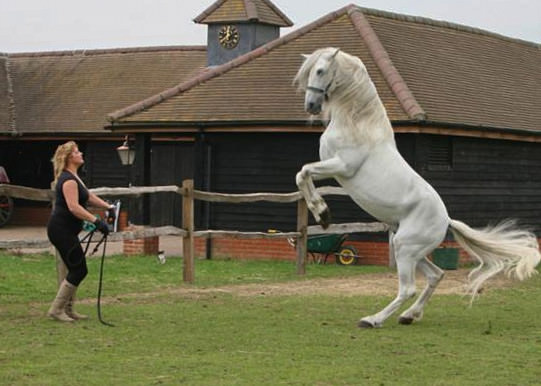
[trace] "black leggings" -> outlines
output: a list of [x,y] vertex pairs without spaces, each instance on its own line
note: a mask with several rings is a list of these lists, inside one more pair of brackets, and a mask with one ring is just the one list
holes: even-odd
[[78,236],[79,230],[76,232],[58,221],[51,220],[48,225],[47,230],[48,237],[51,242],[59,252],[62,259],[68,269],[68,273],[66,279],[69,283],[75,286],[78,286],[86,276],[88,272],[86,261],[83,250],[79,241]]

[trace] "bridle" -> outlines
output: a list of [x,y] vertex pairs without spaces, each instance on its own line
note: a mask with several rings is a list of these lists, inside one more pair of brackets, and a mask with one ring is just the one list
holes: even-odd
[[[329,96],[328,92],[334,80],[336,73],[336,68],[335,70],[332,77],[330,82],[328,84],[324,89],[322,88],[317,87],[308,85],[306,89],[323,95],[325,100],[327,101],[329,97]],[[340,50],[338,47],[331,57],[331,59],[334,59]]]
[[334,79],[334,77],[324,89],[312,86],[307,86],[306,89],[323,95],[326,101],[328,100],[328,91]]

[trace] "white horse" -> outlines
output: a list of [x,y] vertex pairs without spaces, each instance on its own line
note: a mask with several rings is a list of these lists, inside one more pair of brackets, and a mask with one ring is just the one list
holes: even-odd
[[459,221],[450,219],[443,201],[433,187],[414,171],[397,151],[392,128],[384,107],[362,61],[336,48],[322,48],[309,55],[304,55],[305,59],[295,78],[295,82],[305,94],[305,110],[314,115],[323,113],[328,124],[320,139],[320,161],[306,164],[296,176],[296,182],[317,222],[324,227],[328,226],[329,211],[325,202],[316,190],[313,181],[333,177],[360,207],[380,221],[390,225],[390,249],[395,258],[399,281],[398,296],[381,311],[360,320],[359,327],[378,327],[406,301],[415,296],[415,272],[418,268],[426,277],[427,285],[412,306],[399,315],[399,324],[409,324],[422,318],[424,307],[443,276],[443,271],[426,258],[443,240],[449,227],[457,242],[481,264],[469,274],[472,301],[484,281],[502,271],[522,281],[534,274],[541,257],[535,235],[525,230],[516,229],[512,220],[483,230],[476,230]]

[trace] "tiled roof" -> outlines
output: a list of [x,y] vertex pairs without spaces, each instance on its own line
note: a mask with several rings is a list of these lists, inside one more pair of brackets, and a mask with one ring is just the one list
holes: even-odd
[[[8,61],[15,105],[15,127],[18,133],[104,133],[107,113],[134,103],[192,77],[206,67],[206,48],[201,46],[193,47],[170,47],[136,48],[103,50],[10,54],[3,58]],[[10,132],[10,127],[5,127],[10,118],[5,105],[9,102],[5,97],[6,77],[4,64],[0,68],[0,132]]]
[[197,23],[206,24],[228,22],[240,22],[257,21],[261,23],[269,24],[284,27],[288,27],[293,25],[292,21],[284,14],[269,0],[219,0],[214,3],[202,13],[193,20]]
[[373,10],[350,5],[325,16],[306,26],[238,58],[136,104],[112,113],[109,118],[115,123],[156,122],[196,123],[251,122],[286,122],[305,121],[307,117],[303,110],[303,97],[295,93],[291,82],[301,62],[300,53],[309,53],[324,46],[334,46],[363,59],[392,120],[398,122],[423,120],[432,123],[455,124],[541,132],[541,110],[538,105],[541,98],[541,46],[476,29],[449,23]]
[[507,129],[541,134],[541,45],[509,38],[481,30],[448,23],[372,10],[348,5],[234,60],[216,67],[206,67],[206,51],[204,47],[165,47],[16,54],[0,54],[0,134],[63,133],[103,133],[108,119],[116,125],[171,123],[177,126],[203,124],[213,125],[262,124],[277,128],[284,124],[303,125],[307,119],[302,96],[295,92],[292,80],[302,61],[300,53],[309,53],[324,46],[334,46],[359,57],[364,61],[393,122],[439,124],[464,127]]
[[373,12],[366,16],[396,67],[411,90],[417,101],[427,113],[426,120],[434,122],[511,129],[541,131],[541,45],[513,39],[472,28],[424,19],[389,14],[382,12]]
[[8,72],[7,74],[8,66],[7,55],[0,54],[0,132],[9,132],[11,129],[10,102],[11,98],[10,94],[8,78]]
[[308,115],[303,111],[303,99],[295,92],[292,81],[302,61],[301,53],[310,53],[323,45],[336,46],[347,52],[362,57],[382,98],[385,102],[389,114],[399,120],[409,119],[396,96],[392,93],[376,63],[371,56],[369,48],[361,38],[358,30],[352,22],[348,12],[351,7],[344,7],[292,33],[265,45],[230,62],[212,69],[195,78],[146,100],[110,115],[110,119],[125,122],[147,121],[160,122],[168,121],[183,122],[270,122],[274,121],[305,122]]

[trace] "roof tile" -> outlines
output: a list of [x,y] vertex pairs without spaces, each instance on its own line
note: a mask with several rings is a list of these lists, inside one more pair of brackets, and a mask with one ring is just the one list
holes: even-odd
[[6,73],[7,56],[1,55],[0,58],[0,132],[8,132],[10,129],[9,103],[8,86],[7,71]]
[[[179,47],[123,49],[8,55],[13,83],[13,93],[17,110],[17,128],[19,132],[26,133],[104,132],[107,113],[114,110],[134,103],[170,87],[179,82],[191,78],[204,68],[206,61],[206,51],[204,47]],[[5,119],[0,119],[0,131],[6,133],[6,128],[1,126]],[[0,81],[0,88],[6,83]],[[1,115],[6,109],[0,108]]]
[[428,121],[476,126],[541,131],[541,110],[538,102],[541,98],[541,46],[468,27],[422,19],[378,12],[364,13],[403,79],[418,102],[426,112]]
[[359,57],[364,61],[392,120],[427,120],[431,122],[523,130],[540,132],[541,110],[538,105],[541,95],[541,52],[540,45],[509,38],[477,29],[449,23],[362,8],[350,5],[333,12],[294,32],[204,74],[204,82],[197,85],[189,84],[177,88],[181,93],[168,93],[168,98],[144,111],[118,111],[109,118],[122,123],[152,121],[197,122],[301,120],[307,118],[302,109],[302,99],[291,91],[291,82],[300,64],[299,53],[308,53],[323,46],[334,46]]
[[[145,111],[141,111],[130,116],[126,116],[127,111],[120,111],[110,116],[114,120],[120,120],[124,122],[147,121],[160,122],[164,121],[185,122],[220,122],[230,120],[241,121],[305,121],[307,116],[303,108],[303,100],[295,91],[292,81],[302,61],[300,52],[311,52],[320,47],[323,41],[329,45],[341,45],[342,49],[362,57],[383,98],[387,101],[388,109],[396,119],[407,119],[402,109],[381,75],[379,70],[371,58],[369,50],[360,38],[344,8],[339,17],[334,16],[303,30],[298,31],[293,35],[268,44],[254,51],[216,68],[204,74],[205,82],[197,85],[185,83],[169,93],[169,98]],[[175,91],[183,91],[174,95]]]
[[[302,60],[299,54],[311,52],[323,46],[335,46],[363,60],[391,119],[396,122],[420,119],[438,123],[523,130],[541,133],[541,108],[541,46],[464,26],[361,8],[351,5],[328,14],[308,25],[218,67],[206,68],[206,50],[202,47],[162,47],[0,55],[0,133],[13,133],[16,126],[18,133],[102,133],[106,114],[115,111],[108,117],[116,124],[171,122],[187,124],[203,123],[282,122],[300,123],[306,121],[302,96],[294,92],[292,81]],[[257,9],[255,0],[238,0],[252,13]],[[273,4],[266,0],[258,0],[263,4]],[[225,0],[214,4],[223,5]]]

